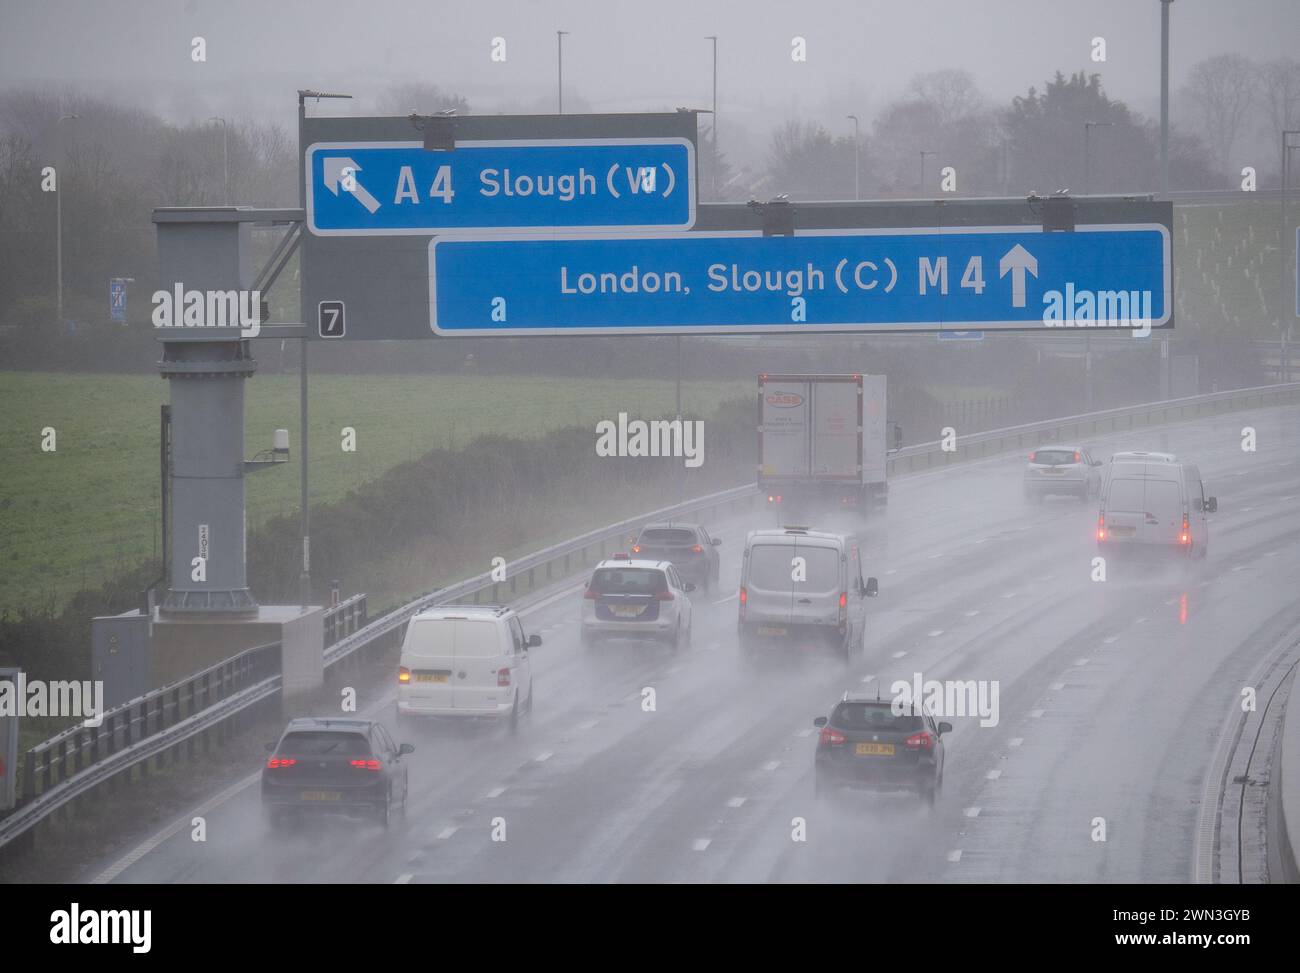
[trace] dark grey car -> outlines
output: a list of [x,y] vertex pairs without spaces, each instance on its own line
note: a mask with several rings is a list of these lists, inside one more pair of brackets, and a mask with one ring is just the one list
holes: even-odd
[[411,744],[396,744],[381,723],[366,719],[302,718],[292,720],[277,743],[266,745],[270,754],[261,773],[261,794],[266,816],[274,828],[290,814],[328,812],[371,817],[387,828],[393,811],[405,809],[408,791],[408,771],[401,758],[415,749]]
[[815,758],[815,792],[820,795],[837,786],[882,790],[909,790],[917,792],[926,803],[933,804],[942,784],[944,761],[943,735],[953,729],[949,723],[938,723],[928,714],[910,708],[896,715],[889,700],[867,699],[846,695],[828,717],[819,717],[813,722],[820,730]]

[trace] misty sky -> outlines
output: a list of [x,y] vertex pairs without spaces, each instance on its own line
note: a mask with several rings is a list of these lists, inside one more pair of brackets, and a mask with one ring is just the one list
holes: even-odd
[[[0,0],[0,86],[69,83],[150,108],[179,123],[215,115],[292,124],[295,89],[309,87],[353,93],[358,100],[319,108],[320,113],[375,113],[375,96],[392,83],[422,80],[465,95],[476,111],[554,111],[557,29],[565,29],[565,90],[572,110],[628,111],[708,106],[711,96],[709,33],[719,35],[719,123],[725,150],[727,119],[762,136],[788,117],[807,114],[838,130],[849,111],[868,117],[918,72],[947,68],[968,69],[988,96],[1001,104],[1059,70],[1099,70],[1108,93],[1153,116],[1159,108],[1159,0],[663,0],[651,3],[608,0],[131,0]],[[1198,59],[1234,51],[1261,60],[1294,52],[1300,33],[1300,0],[1176,0],[1172,8],[1174,87]],[[807,38],[808,62],[793,63],[789,47],[795,34]],[[207,63],[192,62],[189,40],[199,34],[207,40]],[[1093,36],[1107,39],[1107,62],[1098,65],[1089,59]],[[507,62],[494,64],[489,56],[493,36],[505,37]]]

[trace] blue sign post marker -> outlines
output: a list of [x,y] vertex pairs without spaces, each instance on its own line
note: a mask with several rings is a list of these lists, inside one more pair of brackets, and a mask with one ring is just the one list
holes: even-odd
[[1158,223],[1078,226],[1075,232],[1045,232],[1033,227],[965,227],[803,231],[794,236],[762,236],[751,231],[710,231],[637,237],[551,238],[435,238],[429,245],[430,327],[438,336],[903,331],[953,329],[1156,328],[1172,320],[1170,240],[1168,230]]
[[307,226],[315,236],[428,235],[445,231],[496,233],[502,231],[551,233],[562,229],[642,231],[688,229],[694,225],[696,204],[694,145],[684,138],[482,141],[459,142],[454,150],[428,151],[421,142],[332,142],[312,144],[305,153]]
[[110,283],[110,316],[113,321],[125,321],[127,309],[127,296],[126,281],[121,278],[111,278]]

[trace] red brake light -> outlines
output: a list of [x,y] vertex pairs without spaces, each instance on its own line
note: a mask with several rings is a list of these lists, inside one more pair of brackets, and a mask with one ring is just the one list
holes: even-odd
[[690,549],[694,553],[702,553],[704,549],[702,545],[696,544]]
[[1190,541],[1190,529],[1187,515],[1185,513],[1182,523],[1182,531],[1180,537],[1180,543],[1184,545],[1188,544]]
[[402,666],[404,667],[399,667],[398,680],[400,684],[406,684],[410,682],[411,678],[411,674],[409,668]]
[[1100,540],[1104,540],[1106,536],[1104,514],[1099,516],[1098,520],[1097,539]]
[[596,600],[597,596],[597,593],[594,587],[589,587],[584,594],[584,599]]
[[1073,460],[1075,463],[1079,463],[1081,459],[1080,454],[1077,450],[1073,455]]
[[671,591],[662,591],[656,594],[657,601],[671,601],[675,599]]
[[379,771],[382,767],[380,760],[373,759],[355,759],[350,761],[351,766],[370,771]]
[[821,730],[819,739],[822,745],[833,746],[837,746],[842,745],[846,742],[846,738],[843,734],[829,726],[824,726]]
[[297,763],[296,758],[274,757],[269,758],[266,765],[268,769],[280,769],[293,766]]
[[845,609],[847,605],[847,593],[843,592],[842,591],[841,596],[839,603],[839,607],[842,609]]
[[929,750],[933,748],[933,738],[928,731],[922,731],[908,737],[905,741],[905,746],[910,749],[918,749]]
[[511,671],[508,667],[499,669],[497,685],[500,687],[507,687],[511,685]]
[[1036,451],[1031,453],[1029,456],[1029,462],[1036,462]]
[[738,592],[739,604],[739,616],[741,621],[743,622],[745,618],[747,601],[747,590],[744,586],[740,587]]

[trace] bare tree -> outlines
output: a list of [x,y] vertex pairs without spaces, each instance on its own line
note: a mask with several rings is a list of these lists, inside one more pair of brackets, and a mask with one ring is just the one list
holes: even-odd
[[931,107],[939,123],[945,125],[978,113],[985,107],[985,99],[978,89],[972,74],[963,70],[943,70],[915,75],[908,84],[907,95]]
[[1280,172],[1282,160],[1281,131],[1300,129],[1300,61],[1289,57],[1281,57],[1265,63],[1259,68],[1259,93],[1265,118],[1266,134],[1272,144],[1277,148]]
[[1253,63],[1246,57],[1236,54],[1224,54],[1205,59],[1194,66],[1184,91],[1193,108],[1201,134],[1211,149],[1216,168],[1221,174],[1229,171],[1233,149],[1254,111],[1259,75]]

